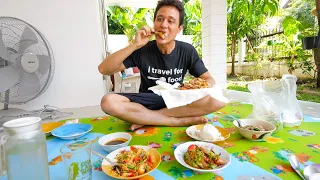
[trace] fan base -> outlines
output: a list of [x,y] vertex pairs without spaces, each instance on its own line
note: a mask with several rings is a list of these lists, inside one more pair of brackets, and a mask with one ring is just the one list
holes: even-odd
[[24,114],[28,114],[28,111],[21,109],[14,108],[10,108],[6,110],[0,110],[0,127],[2,127],[3,123],[7,122],[7,121],[23,117],[25,117]]

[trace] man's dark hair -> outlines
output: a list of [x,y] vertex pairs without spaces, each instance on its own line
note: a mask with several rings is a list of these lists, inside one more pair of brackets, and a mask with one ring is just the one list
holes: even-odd
[[178,10],[180,15],[179,18],[179,25],[180,27],[183,23],[185,14],[183,3],[179,0],[159,0],[154,15],[154,21],[155,21],[157,13],[160,8],[164,6],[173,6]]

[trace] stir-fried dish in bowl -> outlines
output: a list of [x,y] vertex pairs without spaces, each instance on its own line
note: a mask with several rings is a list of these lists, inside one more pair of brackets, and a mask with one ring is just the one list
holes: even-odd
[[184,155],[184,161],[189,165],[195,168],[200,169],[213,169],[217,167],[226,163],[221,157],[220,159],[220,154],[215,153],[213,150],[208,150],[203,148],[203,147],[195,145],[196,144],[191,144],[188,148],[187,152]]
[[116,176],[128,177],[132,177],[140,175],[150,171],[153,167],[155,162],[155,158],[154,156],[149,154],[144,150],[141,148],[137,148],[133,146],[131,146],[129,151],[123,150],[116,157],[117,162],[120,166],[117,166],[112,169],[112,173]]
[[195,141],[190,141],[192,142],[188,142],[181,144],[175,149],[174,154],[176,159],[179,163],[187,168],[191,169],[198,172],[212,172],[220,170],[228,166],[231,162],[231,155],[225,150],[223,148],[212,143],[207,142]]
[[107,155],[108,158],[115,161],[118,165],[113,167],[105,160],[103,160],[102,165],[102,170],[108,175],[114,178],[121,179],[136,179],[140,177],[144,176],[151,172],[158,167],[161,161],[161,156],[159,152],[155,149],[151,148],[147,146],[140,146],[130,146],[118,149],[114,151]]

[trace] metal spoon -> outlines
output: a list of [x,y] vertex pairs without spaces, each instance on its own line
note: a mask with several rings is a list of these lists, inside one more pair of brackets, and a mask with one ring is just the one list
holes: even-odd
[[288,159],[292,167],[302,179],[306,180],[306,178],[301,174],[300,170],[300,166],[299,162],[297,158],[294,154],[289,154],[288,157]]
[[310,179],[311,175],[316,173],[320,173],[320,172],[315,166],[311,165],[310,165],[306,167],[303,172],[304,172],[304,175],[306,179]]
[[92,153],[104,159],[110,163],[113,168],[117,166],[119,167],[118,163],[113,161],[106,157],[95,151],[92,151]]
[[243,128],[243,125],[242,127],[241,123],[239,119],[233,119],[237,121],[239,128]]

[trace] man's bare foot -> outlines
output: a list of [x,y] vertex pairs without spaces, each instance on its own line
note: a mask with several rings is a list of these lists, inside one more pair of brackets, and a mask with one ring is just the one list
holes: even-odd
[[182,117],[180,118],[175,118],[170,122],[172,122],[172,126],[188,126],[192,125],[203,124],[208,122],[208,119],[203,117]]
[[[203,124],[208,122],[208,119],[203,117],[183,117],[181,118],[172,118],[171,123],[172,121],[171,126],[187,126],[199,124]],[[130,128],[131,131],[133,131],[140,128],[145,126],[146,125],[136,124],[132,124]]]
[[146,126],[144,125],[136,124],[132,124],[130,128],[131,131],[133,131],[140,128]]

